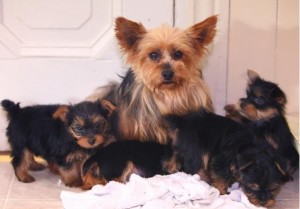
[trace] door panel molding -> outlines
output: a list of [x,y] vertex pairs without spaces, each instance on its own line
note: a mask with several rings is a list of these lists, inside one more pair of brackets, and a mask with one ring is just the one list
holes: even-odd
[[0,31],[3,31],[0,36],[0,40],[8,51],[0,55],[0,58],[4,58],[11,54],[16,57],[94,57],[101,58],[101,54],[98,53],[106,42],[113,44],[112,36],[115,17],[121,15],[121,0],[75,0],[66,0],[62,1],[56,0],[55,4],[51,1],[27,0],[0,0],[2,17],[0,27]]

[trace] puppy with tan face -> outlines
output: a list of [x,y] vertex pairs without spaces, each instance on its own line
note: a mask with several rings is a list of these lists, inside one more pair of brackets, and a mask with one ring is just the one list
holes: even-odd
[[59,173],[64,183],[68,186],[81,186],[81,181],[80,172],[82,163],[94,149],[107,143],[112,139],[108,123],[109,117],[115,107],[107,101],[98,102],[83,102],[73,105],[39,105],[29,106],[21,108],[18,102],[17,104],[9,100],[3,100],[1,104],[5,111],[6,109],[9,122],[6,133],[12,149],[12,163],[18,180],[27,183],[35,180],[28,172],[30,170],[42,170],[45,166],[35,161],[33,156],[39,156],[46,160],[49,164],[51,168]]
[[57,117],[64,121],[68,127],[68,132],[72,135],[76,142],[79,146],[84,148],[89,149],[95,148],[105,143],[110,135],[110,125],[108,121],[108,116],[116,109],[109,101],[104,100],[100,102],[102,103],[82,102],[68,108],[64,106],[59,108],[56,112],[53,117]]

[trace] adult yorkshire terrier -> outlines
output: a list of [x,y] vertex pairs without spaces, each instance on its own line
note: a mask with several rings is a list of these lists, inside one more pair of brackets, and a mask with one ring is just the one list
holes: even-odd
[[[121,138],[130,139],[148,140],[155,139],[161,143],[167,143],[167,131],[162,122],[162,115],[167,114],[173,114],[182,115],[188,112],[197,110],[201,107],[213,112],[212,102],[206,85],[203,80],[201,70],[199,66],[207,51],[207,46],[213,41],[216,31],[217,16],[212,16],[201,22],[196,24],[185,30],[182,30],[164,25],[159,28],[148,30],[141,24],[129,20],[122,17],[116,18],[115,32],[121,50],[126,57],[126,63],[131,66],[120,85],[117,94],[116,103],[118,107],[117,116],[117,128]],[[108,97],[112,97],[109,93]]]
[[108,122],[108,117],[114,108],[108,101],[96,102],[82,102],[75,105],[36,105],[24,107],[20,107],[19,103],[15,103],[9,100],[4,100],[0,103],[7,113],[9,121],[6,134],[12,149],[12,163],[16,176],[18,180],[26,183],[32,182],[35,180],[29,173],[29,171],[35,171],[45,169],[44,165],[35,161],[34,156],[40,156],[48,162],[51,169],[59,173],[62,180],[67,186],[81,186],[81,166],[84,160],[97,148],[109,142],[111,138]]

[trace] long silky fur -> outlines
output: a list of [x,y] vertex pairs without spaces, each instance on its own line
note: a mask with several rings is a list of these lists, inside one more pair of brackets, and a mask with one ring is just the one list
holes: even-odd
[[[127,64],[131,66],[124,78],[118,90],[116,101],[117,111],[117,118],[114,122],[118,123],[116,130],[123,139],[135,139],[145,141],[154,139],[159,142],[164,144],[168,142],[168,133],[162,119],[163,115],[170,114],[184,115],[189,112],[198,110],[202,107],[208,111],[213,112],[213,107],[208,88],[204,82],[199,64],[204,58],[207,51],[207,47],[212,41],[216,33],[217,16],[211,16],[205,20],[186,29],[182,30],[164,25],[156,29],[147,30],[140,24],[126,19],[122,17],[117,18],[115,30],[120,49],[124,56]],[[171,84],[165,81],[162,74],[166,65],[169,65],[174,74]],[[160,58],[156,60],[152,60],[149,56],[152,52],[156,52]],[[174,52],[181,52],[182,56],[178,58],[174,57]]]

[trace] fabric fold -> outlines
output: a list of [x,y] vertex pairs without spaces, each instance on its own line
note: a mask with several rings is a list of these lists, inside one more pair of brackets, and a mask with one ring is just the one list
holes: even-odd
[[191,175],[181,172],[169,175],[159,175],[149,178],[143,178],[134,174],[131,175],[129,181],[125,184],[112,181],[105,185],[106,186],[98,185],[94,186],[91,190],[84,192],[77,192],[62,191],[60,196],[65,209],[125,209],[129,208],[138,209],[177,209],[192,209],[197,208],[212,209],[216,208],[221,209],[244,209],[252,208],[250,209],[263,208],[261,207],[257,207],[250,203],[244,193],[235,185],[228,195],[220,195],[217,189],[200,180],[199,175]]

